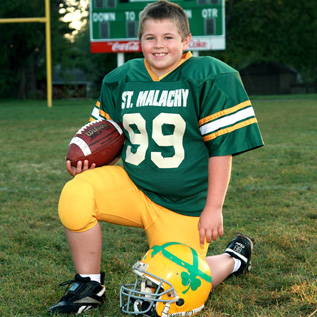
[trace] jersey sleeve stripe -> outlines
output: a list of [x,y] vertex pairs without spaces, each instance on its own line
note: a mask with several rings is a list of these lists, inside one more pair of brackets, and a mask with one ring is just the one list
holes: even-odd
[[97,101],[95,106],[92,111],[89,121],[91,122],[102,118],[111,120],[110,116],[107,113],[100,109],[100,103],[101,102]]
[[99,118],[100,102],[98,101],[97,100],[96,104],[93,109],[90,117],[89,122],[91,122],[99,119]]
[[247,108],[239,111],[231,115],[226,116],[217,120],[210,122],[206,124],[201,127],[200,128],[201,133],[203,136],[209,134],[218,130],[235,124],[240,121],[244,120],[248,118],[255,117],[255,115],[254,111],[252,107]]
[[225,128],[217,131],[211,134],[204,136],[203,138],[205,142],[216,138],[219,136],[232,132],[235,130],[245,127],[252,124],[257,123],[257,119],[256,118],[253,118],[240,122],[230,127]]
[[104,118],[110,120],[112,120],[109,114],[104,111],[100,109],[99,112],[99,116],[100,118]]
[[229,114],[237,111],[241,109],[246,107],[251,106],[251,101],[249,100],[246,101],[241,103],[233,107],[226,109],[223,110],[213,114],[204,118],[199,121],[199,126],[201,126],[206,123],[211,121]]
[[93,112],[92,110],[90,121],[98,120],[99,118],[99,109],[96,105],[93,109]]

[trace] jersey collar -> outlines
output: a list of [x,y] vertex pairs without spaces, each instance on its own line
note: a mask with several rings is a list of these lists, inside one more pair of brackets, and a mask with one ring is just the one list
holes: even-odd
[[175,68],[166,74],[160,77],[155,74],[151,69],[149,63],[144,58],[144,63],[147,70],[153,81],[160,81],[162,79],[183,63],[189,59],[189,58],[193,56],[191,52],[189,51],[188,51],[184,53],[179,63],[176,68]]

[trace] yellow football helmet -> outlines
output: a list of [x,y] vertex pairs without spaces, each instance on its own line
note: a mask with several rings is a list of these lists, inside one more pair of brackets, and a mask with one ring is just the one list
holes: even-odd
[[133,271],[136,275],[136,280],[134,284],[130,284],[122,285],[120,289],[120,306],[122,311],[128,314],[141,315],[155,317],[159,316],[163,317],[172,316],[193,316],[203,309],[212,287],[210,270],[208,265],[204,258],[193,249],[186,245],[174,242],[170,242],[159,246],[153,246],[144,256],[142,260],[133,265]]

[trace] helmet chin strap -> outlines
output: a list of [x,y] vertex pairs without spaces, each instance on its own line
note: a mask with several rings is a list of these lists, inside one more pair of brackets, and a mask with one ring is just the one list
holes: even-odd
[[170,307],[170,303],[166,303],[166,305],[165,305],[163,310],[162,313],[162,317],[165,317],[169,315],[167,315]]
[[135,313],[140,313],[140,311],[138,307],[141,305],[142,305],[142,301],[140,300],[136,300],[133,304],[133,309]]

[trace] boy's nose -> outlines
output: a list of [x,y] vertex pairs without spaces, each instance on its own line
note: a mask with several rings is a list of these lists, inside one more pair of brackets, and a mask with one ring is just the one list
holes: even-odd
[[164,45],[163,41],[159,39],[157,39],[155,43],[155,47],[163,47]]

